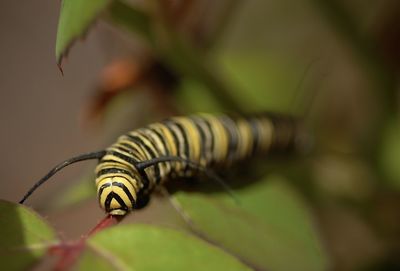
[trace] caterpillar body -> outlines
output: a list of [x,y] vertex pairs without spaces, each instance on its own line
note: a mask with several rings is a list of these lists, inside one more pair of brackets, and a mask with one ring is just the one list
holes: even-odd
[[33,191],[58,171],[69,164],[88,159],[100,159],[95,171],[98,198],[100,206],[111,215],[124,215],[131,210],[143,207],[147,202],[152,192],[156,187],[173,178],[197,176],[202,170],[227,168],[233,164],[257,155],[266,155],[273,152],[287,152],[295,149],[298,144],[302,129],[300,123],[292,117],[268,113],[248,117],[232,117],[225,115],[216,116],[208,114],[203,114],[184,117],[172,117],[167,119],[130,132],[119,137],[117,141],[107,149],[98,152],[81,155],[65,161],[57,166],[31,188],[20,202],[22,204]]

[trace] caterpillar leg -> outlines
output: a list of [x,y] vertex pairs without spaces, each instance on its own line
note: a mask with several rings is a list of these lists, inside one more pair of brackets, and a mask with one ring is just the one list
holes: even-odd
[[146,207],[150,200],[150,195],[148,194],[139,193],[137,196],[137,200],[136,202],[135,209],[141,209],[145,207]]

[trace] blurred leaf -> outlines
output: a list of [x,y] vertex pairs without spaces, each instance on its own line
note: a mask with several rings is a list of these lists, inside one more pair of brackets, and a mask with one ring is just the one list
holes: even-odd
[[208,89],[203,85],[194,80],[187,79],[183,79],[180,85],[175,94],[176,101],[179,106],[179,108],[183,108],[185,113],[192,113],[205,112],[209,113],[216,112],[221,112],[223,109],[223,105],[219,103]]
[[227,109],[240,112],[241,108],[237,102],[231,98],[230,93],[226,87],[224,82],[220,79],[212,62],[209,58],[205,57],[196,47],[169,28],[165,22],[159,18],[155,17],[150,18],[149,16],[136,8],[120,1],[115,0],[110,10],[110,21],[118,26],[130,31],[133,34],[138,34],[143,37],[148,41],[152,48],[154,54],[161,59],[165,65],[183,78],[189,78],[206,87],[220,103]]
[[131,32],[135,33],[139,35],[151,44],[155,42],[153,36],[150,18],[146,13],[125,3],[122,1],[114,0],[110,8],[109,13],[109,19],[114,23],[125,28]]
[[50,208],[53,209],[57,209],[69,207],[80,203],[86,200],[96,197],[95,177],[92,169],[88,173],[83,176],[75,183],[69,187],[65,191],[61,191],[55,198]]
[[389,122],[384,133],[384,136],[382,150],[381,165],[385,174],[388,176],[388,180],[394,189],[400,190],[400,129],[400,125],[397,118],[395,121]]
[[282,64],[282,60],[275,61],[276,57],[269,56],[261,51],[257,51],[247,52],[231,50],[225,50],[219,54],[219,61],[231,86],[229,90],[234,98],[242,103],[243,107],[250,109],[254,112],[268,110],[282,112],[293,112],[293,107],[299,107],[300,100],[294,100],[297,96],[297,86],[301,80],[302,73],[301,69],[295,70],[292,63],[292,66]]
[[240,200],[240,205],[234,204],[228,196],[216,194],[209,196],[194,194],[177,193],[177,198],[186,212],[193,221],[196,229],[214,242],[219,244],[224,248],[260,269],[275,270],[324,270],[328,269],[327,257],[322,249],[316,232],[312,224],[310,215],[305,205],[299,196],[284,182],[279,178],[271,177],[250,187],[236,192]]
[[123,225],[100,232],[91,238],[88,243],[88,248],[85,252],[79,266],[80,270],[185,270],[248,270],[250,269],[230,255],[218,248],[188,234],[170,229],[146,225],[134,224],[136,225]]
[[2,270],[24,270],[37,261],[45,254],[49,246],[55,242],[56,242],[56,237],[53,229],[40,217],[35,213],[22,205],[20,205],[0,200],[0,222],[1,226],[0,233],[0,259]]
[[101,12],[105,10],[110,3],[110,0],[93,0],[89,1],[75,0],[62,0],[57,34],[56,47],[56,58],[58,63],[61,64],[62,57],[66,55],[72,43],[85,34],[90,26],[97,18]]

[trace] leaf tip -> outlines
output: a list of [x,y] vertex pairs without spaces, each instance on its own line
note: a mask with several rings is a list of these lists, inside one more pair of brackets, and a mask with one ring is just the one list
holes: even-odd
[[58,61],[57,62],[57,66],[59,70],[60,71],[62,76],[64,76],[64,72],[62,66],[62,58]]

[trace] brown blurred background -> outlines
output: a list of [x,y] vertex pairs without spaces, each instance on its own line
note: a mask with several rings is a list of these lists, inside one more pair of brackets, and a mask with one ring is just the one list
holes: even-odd
[[[0,6],[0,30],[1,34],[0,51],[0,58],[2,65],[0,69],[0,89],[1,93],[0,106],[1,133],[0,138],[1,149],[4,155],[1,161],[0,198],[17,202],[31,184],[57,163],[73,155],[92,150],[100,147],[95,135],[82,130],[78,123],[78,118],[83,105],[94,85],[100,69],[106,62],[99,41],[94,34],[89,35],[84,43],[78,42],[65,65],[65,73],[63,77],[56,65],[55,54],[55,42],[60,4],[60,1],[1,1]],[[76,175],[78,170],[74,167],[60,174],[59,179],[47,192],[51,191],[63,180],[67,180]]]

